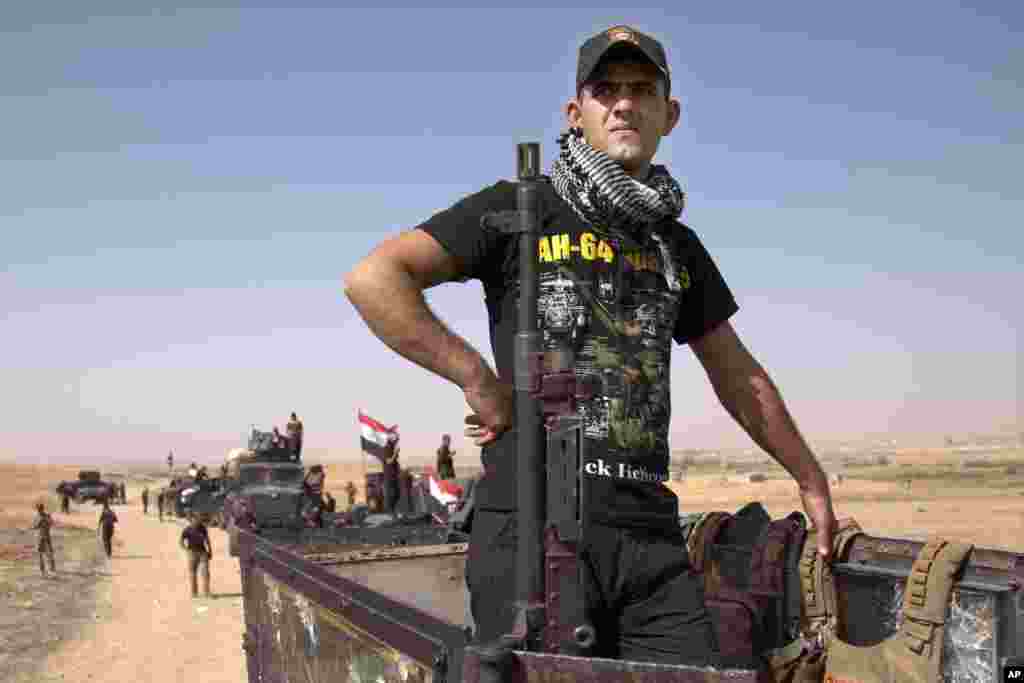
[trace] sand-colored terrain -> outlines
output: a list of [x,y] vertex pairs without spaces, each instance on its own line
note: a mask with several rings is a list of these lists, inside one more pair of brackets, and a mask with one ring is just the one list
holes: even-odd
[[[54,511],[58,501],[50,492],[60,479],[75,477],[79,467],[0,465],[0,646],[0,680],[110,682],[126,681],[239,683],[246,679],[241,642],[243,622],[238,563],[227,555],[226,538],[218,529],[211,532],[216,554],[212,566],[214,599],[189,598],[183,552],[176,546],[182,524],[143,515],[138,495],[143,485],[163,485],[158,473],[120,469],[128,482],[129,505],[114,507],[121,520],[112,561],[99,556],[94,529],[98,511],[93,505],[73,506],[72,515],[56,515],[57,579],[39,579],[33,535],[16,531],[31,525],[31,503],[43,496]],[[844,482],[832,488],[838,515],[855,517],[870,534],[900,536],[936,533],[986,546],[1024,552],[1024,452],[1017,450],[967,458],[950,452],[926,451],[896,455],[886,465],[826,462],[828,471],[844,473]],[[683,480],[669,484],[680,496],[682,512],[716,509],[735,510],[750,500],[760,500],[774,517],[801,509],[795,487],[780,468],[757,462],[722,464],[698,459],[689,465]],[[328,487],[343,510],[347,501],[342,489],[349,479],[358,484],[357,500],[363,501],[363,461],[325,464]],[[456,465],[461,477],[473,469],[465,455]],[[765,474],[765,482],[750,483],[751,473]]]

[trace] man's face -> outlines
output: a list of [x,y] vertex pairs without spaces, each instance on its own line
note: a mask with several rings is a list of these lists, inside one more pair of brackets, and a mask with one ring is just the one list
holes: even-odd
[[613,160],[619,162],[628,173],[635,176],[645,176],[662,137],[668,134],[678,122],[680,109],[678,100],[665,98],[665,84],[657,67],[646,61],[611,61],[600,66],[591,80],[584,84],[579,96],[565,105],[569,126],[582,128],[586,140],[593,147],[608,154]]

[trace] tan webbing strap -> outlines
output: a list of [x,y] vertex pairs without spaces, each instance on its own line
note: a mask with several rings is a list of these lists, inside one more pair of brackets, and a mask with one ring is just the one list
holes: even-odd
[[933,640],[936,627],[941,626],[945,623],[947,607],[955,576],[961,569],[968,555],[973,549],[973,544],[951,543],[939,538],[932,538],[919,551],[906,582],[903,600],[903,622],[901,630],[909,649],[920,655]]
[[731,513],[720,511],[714,511],[708,513],[700,520],[690,536],[690,541],[688,549],[690,554],[691,564],[697,572],[704,572],[707,560],[707,548],[709,544],[714,542],[722,525],[732,517]]
[[[802,589],[804,610],[803,615],[809,627],[815,629],[822,623],[835,616],[838,610],[833,581],[827,566],[821,562],[817,549],[817,529],[811,528],[807,533],[799,566],[799,572]],[[838,528],[833,540],[833,558],[838,557],[855,537],[863,532],[855,519],[848,518],[838,521]]]
[[840,522],[838,531],[833,540],[833,551],[832,562],[841,561],[849,546],[856,537],[864,533],[857,522],[851,518]]
[[798,568],[800,578],[803,601],[803,617],[809,623],[815,623],[827,617],[824,602],[821,569],[816,545],[817,529],[811,528],[807,532]]

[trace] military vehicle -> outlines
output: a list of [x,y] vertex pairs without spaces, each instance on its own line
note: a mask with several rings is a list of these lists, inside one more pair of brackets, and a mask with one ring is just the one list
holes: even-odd
[[179,518],[183,518],[185,514],[181,499],[182,492],[195,485],[195,479],[190,476],[174,476],[164,489],[164,498],[165,504],[164,515],[173,515]]
[[79,471],[78,481],[61,481],[54,491],[59,495],[67,495],[78,503],[83,503],[89,500],[99,503],[105,500],[114,500],[114,484],[102,481],[100,471]]
[[574,385],[566,364],[546,366],[536,333],[539,147],[535,144],[520,145],[518,208],[496,218],[505,231],[520,234],[521,303],[515,362],[518,438],[516,597],[517,618],[513,631],[494,643],[474,643],[465,580],[467,536],[454,527],[466,505],[444,524],[359,525],[253,533],[243,528],[237,533],[245,622],[243,638],[249,683],[369,681],[376,683],[613,683],[764,683],[768,681],[842,683],[996,682],[1004,680],[1004,667],[1024,664],[1024,554],[928,539],[876,537],[847,520],[834,541],[832,562],[820,562],[813,529],[800,511],[774,520],[755,502],[732,514],[717,510],[678,519],[692,563],[704,581],[708,607],[724,657],[710,666],[670,665],[587,656],[604,624],[589,624],[580,604],[582,570],[571,544],[585,534],[582,500],[590,493],[584,470],[587,442],[573,410]]
[[305,496],[303,464],[285,446],[272,443],[272,434],[252,428],[247,449],[233,451],[226,465],[224,480],[225,496],[221,515],[224,529],[229,533],[229,553],[236,557],[238,550],[238,529],[244,529],[258,533],[266,529],[280,528],[299,529],[305,525],[302,515],[303,500]]
[[180,509],[180,516],[191,517],[194,513],[205,517],[213,526],[223,526],[223,508],[227,493],[227,480],[222,477],[195,479],[189,486],[181,490],[176,501],[176,511]]

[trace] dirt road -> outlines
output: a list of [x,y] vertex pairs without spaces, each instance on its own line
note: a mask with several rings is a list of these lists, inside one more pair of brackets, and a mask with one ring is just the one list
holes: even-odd
[[115,538],[121,540],[104,570],[111,575],[97,588],[96,621],[84,625],[78,636],[55,651],[49,658],[39,680],[108,683],[127,681],[230,683],[241,683],[246,680],[244,656],[241,647],[242,603],[238,562],[227,554],[227,536],[218,529],[210,529],[214,555],[211,565],[212,599],[191,599],[185,556],[178,543],[183,524],[180,520],[159,522],[153,505],[144,517],[136,489],[128,487],[129,505],[114,507],[120,521]]

